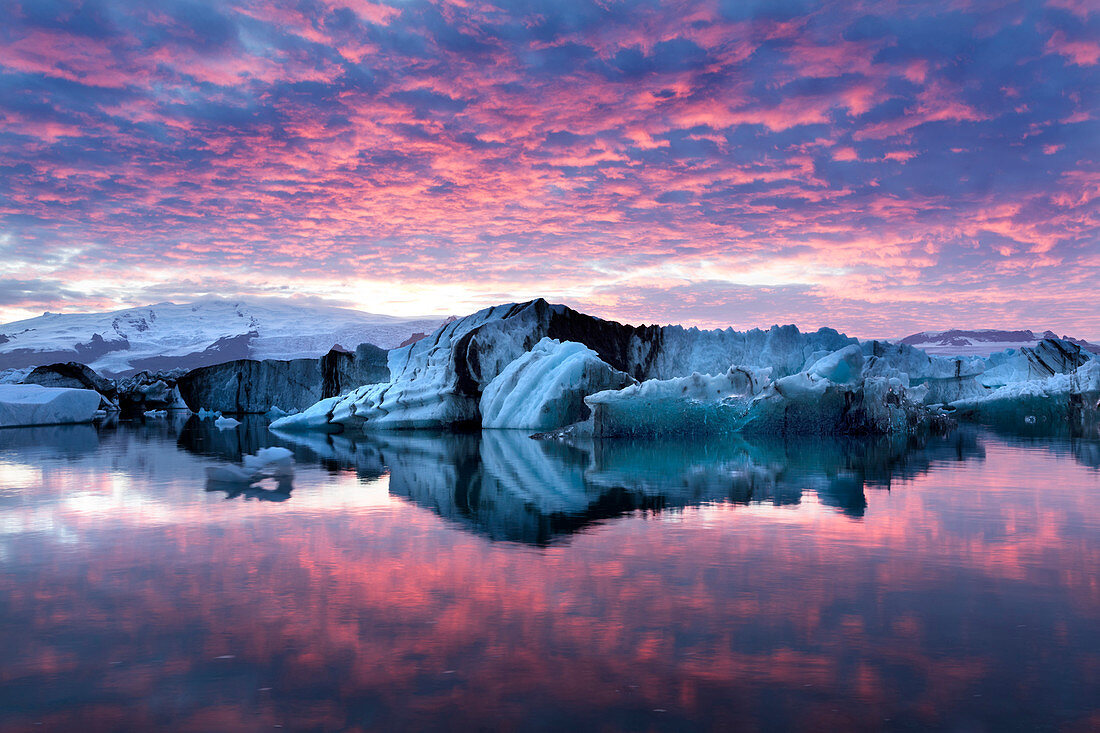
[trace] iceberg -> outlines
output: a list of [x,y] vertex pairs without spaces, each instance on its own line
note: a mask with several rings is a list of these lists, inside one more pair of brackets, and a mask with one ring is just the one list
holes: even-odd
[[958,417],[978,422],[1017,427],[1028,425],[1061,426],[1092,425],[1100,419],[1100,361],[1093,358],[1067,374],[1058,374],[1042,379],[1035,379],[1004,385],[981,397],[959,400],[949,404]]
[[480,400],[481,425],[486,428],[508,428],[532,430],[549,430],[586,419],[591,412],[583,400],[588,395],[606,390],[616,390],[636,383],[633,378],[602,361],[596,352],[580,343],[543,338],[529,351],[512,361],[485,387]]
[[[377,429],[442,428],[484,425],[481,400],[486,389],[513,361],[535,348],[544,338],[584,345],[611,369],[639,381],[688,377],[694,373],[723,375],[734,365],[771,369],[777,377],[799,372],[807,362],[857,342],[829,328],[805,335],[793,326],[747,331],[686,329],[680,326],[630,326],[589,316],[539,299],[525,303],[495,306],[443,325],[427,338],[388,352],[389,381],[352,390],[335,404],[306,410],[315,416],[327,412],[327,429]],[[284,429],[322,429],[303,418],[272,426]]]
[[671,380],[653,380],[621,390],[598,393],[585,400],[593,409],[591,434],[598,437],[741,433],[756,435],[892,434],[947,427],[950,421],[940,411],[920,404],[924,389],[912,395],[900,378],[862,377],[865,362],[860,345],[851,345],[816,360],[807,370],[771,381],[770,371],[736,367],[719,378],[701,375]]
[[30,426],[92,422],[101,403],[100,394],[92,390],[48,387],[23,384],[18,385],[2,384],[0,388],[0,427]]
[[999,353],[992,354],[985,359],[986,368],[978,379],[983,385],[990,388],[997,388],[1010,384],[1045,379],[1058,374],[1068,374],[1093,359],[1093,355],[1078,344],[1060,339],[1045,338],[1032,347],[1009,349]]
[[271,422],[269,428],[276,430],[292,431],[320,430],[330,432],[338,430],[340,426],[333,424],[330,420],[333,408],[343,399],[339,396],[322,400],[303,411],[283,416]]
[[690,376],[665,380],[649,380],[623,389],[599,392],[584,400],[592,412],[592,434],[600,437],[623,436],[652,436],[674,434],[713,434],[735,432],[743,426],[752,400],[768,385],[770,371],[735,367],[715,377],[695,373]]
[[[356,432],[389,429],[509,428],[550,433],[563,430],[605,436],[744,432],[762,434],[889,434],[949,428],[955,414],[966,419],[986,408],[974,407],[1003,387],[1072,373],[1095,358],[1072,341],[1054,338],[989,356],[934,356],[910,345],[876,341],[860,342],[828,328],[804,334],[792,325],[746,331],[686,329],[680,326],[631,326],[597,318],[541,300],[496,306],[444,324],[430,336],[387,353],[388,378],[315,403],[300,414],[280,417],[270,427],[290,431]],[[1011,400],[1006,392],[995,399]]]

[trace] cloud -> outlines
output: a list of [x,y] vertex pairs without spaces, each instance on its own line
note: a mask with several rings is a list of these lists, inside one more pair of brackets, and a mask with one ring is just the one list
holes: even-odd
[[590,4],[571,0],[439,5],[420,0],[389,4],[358,0],[171,1],[155,8],[104,0],[97,2],[19,3],[0,35],[0,229],[11,237],[1,275],[43,288],[11,296],[3,311],[142,299],[180,282],[260,294],[273,287],[358,303],[369,310],[451,311],[499,300],[544,295],[591,305],[610,317],[647,318],[641,309],[706,324],[833,320],[840,329],[863,333],[948,315],[964,326],[1036,324],[1097,337],[1095,319],[1071,304],[1097,275],[1100,115],[1095,94],[1100,16],[1072,0],[1011,5],[971,0],[932,7],[882,2],[866,9],[826,2]]

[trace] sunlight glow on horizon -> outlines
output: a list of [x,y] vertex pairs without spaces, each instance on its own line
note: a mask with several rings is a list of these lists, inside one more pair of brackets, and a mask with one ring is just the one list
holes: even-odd
[[950,2],[924,8],[892,1],[864,7],[832,0],[587,3],[571,0],[532,0],[526,3],[340,0],[167,1],[155,11],[118,0],[63,0],[55,5],[16,0],[0,37],[0,321],[56,312],[107,310],[204,297],[302,299],[392,315],[461,315],[489,305],[540,297],[621,322],[748,328],[788,323],[879,336],[947,328],[1041,328],[1086,338],[1100,337],[1092,293],[1100,279],[1100,103],[1100,10],[1065,0]]

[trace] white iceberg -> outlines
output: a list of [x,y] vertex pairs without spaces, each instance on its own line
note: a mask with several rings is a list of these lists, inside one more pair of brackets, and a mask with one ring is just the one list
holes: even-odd
[[507,428],[533,430],[551,430],[586,419],[590,412],[584,401],[585,396],[605,390],[616,390],[635,383],[633,378],[602,361],[596,352],[579,343],[544,338],[532,349],[513,361],[485,387],[480,400],[481,425],[486,428]]
[[8,427],[92,422],[101,403],[100,394],[92,390],[44,387],[37,385],[21,385],[1,384],[0,389],[0,427]]
[[274,430],[295,431],[315,430],[330,431],[338,430],[340,426],[333,424],[330,420],[333,408],[344,398],[340,396],[323,399],[301,412],[283,416],[271,422],[269,427]]
[[240,425],[240,421],[233,418],[223,417],[218,417],[214,422],[215,426],[220,430],[232,429]]

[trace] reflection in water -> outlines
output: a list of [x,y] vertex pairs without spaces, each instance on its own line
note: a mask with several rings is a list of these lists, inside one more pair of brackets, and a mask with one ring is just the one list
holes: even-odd
[[[830,729],[1088,730],[1100,727],[1100,476],[1097,441],[962,433],[921,444],[851,441],[658,443],[606,442],[573,447],[501,432],[461,435],[310,436],[292,445],[254,420],[228,432],[203,423],[162,421],[0,432],[0,710],[0,730],[49,729],[317,730],[445,729],[538,730]],[[207,468],[231,467],[273,443],[295,451],[294,487],[274,503],[270,484],[205,492]]]
[[224,492],[227,499],[234,499],[240,497],[262,501],[281,502],[289,499],[293,490],[293,479],[289,476],[280,476],[275,478],[275,486],[270,488],[254,483],[220,481],[208,478],[205,489],[208,492]]
[[350,437],[318,434],[277,433],[278,437],[308,451],[311,457],[356,470],[365,478],[376,478],[389,470],[389,491],[495,538],[542,544],[593,522],[640,510],[665,510],[716,502],[743,504],[765,502],[776,506],[800,503],[804,491],[814,491],[819,502],[855,517],[862,516],[867,503],[865,487],[889,489],[892,481],[910,479],[927,471],[935,463],[984,457],[975,432],[963,432],[918,443],[906,438],[745,440],[735,436],[713,441],[660,441],[604,440],[573,446],[551,441],[535,441],[520,431],[487,431],[477,434],[386,432]]

